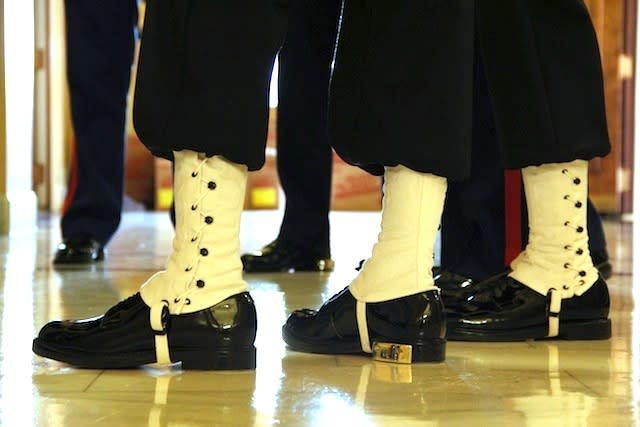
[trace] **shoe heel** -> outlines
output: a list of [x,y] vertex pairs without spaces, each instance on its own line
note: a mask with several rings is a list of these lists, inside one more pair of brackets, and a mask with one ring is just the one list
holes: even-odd
[[253,346],[245,348],[237,349],[196,350],[182,352],[178,352],[174,355],[175,359],[181,362],[183,370],[252,370],[256,368],[256,348]]
[[573,322],[561,323],[558,338],[569,340],[603,340],[608,339],[612,336],[611,319],[598,319],[593,321]]
[[446,339],[436,339],[418,344],[406,344],[379,342],[373,342],[373,360],[395,363],[404,364],[428,362],[439,362],[444,361],[446,352]]

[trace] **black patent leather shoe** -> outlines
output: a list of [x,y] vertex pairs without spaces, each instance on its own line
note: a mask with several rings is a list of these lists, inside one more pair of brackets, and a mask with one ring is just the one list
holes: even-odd
[[434,275],[434,280],[435,286],[441,290],[441,296],[445,309],[446,316],[448,321],[454,317],[458,317],[464,310],[464,306],[468,297],[479,290],[485,287],[499,279],[508,275],[512,270],[508,269],[482,281],[477,281],[462,275],[453,272],[445,271],[440,271]]
[[435,267],[433,271],[434,282],[435,286],[439,288],[441,297],[447,313],[457,311],[459,305],[464,302],[475,288],[477,282],[472,279],[454,272],[443,270]]
[[328,254],[317,255],[278,240],[275,240],[260,250],[253,253],[245,254],[241,256],[244,271],[248,273],[292,272],[300,272],[304,271],[313,272],[329,272],[334,270],[334,262]]
[[356,301],[349,289],[345,288],[322,305],[318,311],[307,309],[294,311],[289,317],[282,331],[284,340],[291,349],[302,352],[330,354],[354,354],[373,353],[374,359],[401,363],[442,361],[445,357],[445,332],[446,325],[442,303],[438,291],[429,291],[388,301],[373,303],[361,303]]
[[458,315],[449,317],[447,328],[447,338],[451,340],[476,341],[519,341],[533,339],[554,338],[572,340],[589,340],[608,339],[611,335],[611,322],[608,317],[610,304],[607,284],[601,277],[584,294],[567,299],[561,299],[557,294],[555,306],[553,292],[545,296],[540,294],[510,276],[502,276],[491,282],[479,283],[477,288],[458,308]]
[[108,310],[103,316],[91,319],[74,321],[56,321],[46,324],[33,341],[33,350],[37,355],[67,363],[79,368],[102,369],[134,368],[158,362],[160,358],[157,343],[160,337],[168,346],[169,363],[181,362],[182,369],[213,370],[255,369],[256,352],[254,345],[256,329],[256,314],[253,301],[248,293],[237,294],[207,309],[187,314],[173,315],[163,311],[163,331],[154,331],[150,324],[150,309],[137,293]]
[[[441,295],[447,314],[447,319],[457,315],[461,310],[460,305],[465,303],[466,299],[474,292],[478,290],[478,285],[486,283],[491,283],[506,276],[511,272],[511,268],[507,268],[503,271],[493,276],[478,281],[460,274],[436,266],[433,270],[433,275],[435,284],[441,291]],[[609,260],[607,250],[591,252],[592,261],[594,265],[598,270],[602,278],[607,279],[611,277],[612,273],[612,266]]]
[[91,264],[104,260],[104,247],[94,237],[87,235],[78,235],[66,238],[58,245],[54,256],[53,265],[81,264]]

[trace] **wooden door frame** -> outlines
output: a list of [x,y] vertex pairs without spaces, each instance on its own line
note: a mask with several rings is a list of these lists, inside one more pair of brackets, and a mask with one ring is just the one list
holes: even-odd
[[[623,172],[620,197],[621,213],[626,214],[633,212],[634,196],[633,198],[634,156],[636,103],[639,101],[636,96],[636,76],[639,70],[635,66],[630,77],[623,82],[622,95],[622,136],[621,163],[620,167]],[[624,37],[623,54],[632,61],[632,68],[637,61],[638,55],[637,47],[639,37],[638,16],[638,0],[625,0]]]

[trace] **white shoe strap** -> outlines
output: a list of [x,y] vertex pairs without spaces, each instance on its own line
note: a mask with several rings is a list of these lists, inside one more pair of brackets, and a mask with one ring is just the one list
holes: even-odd
[[562,296],[561,292],[554,288],[553,288],[548,291],[549,305],[548,314],[549,324],[548,337],[555,337],[559,335],[559,324],[561,308],[562,300]]
[[150,325],[155,334],[155,343],[157,363],[162,364],[172,364],[170,357],[167,332],[166,327],[166,323],[168,319],[169,313],[168,303],[163,301],[164,302],[152,306],[150,312]]
[[372,353],[371,345],[368,332],[366,313],[366,302],[356,301],[356,317],[358,327],[362,350],[367,353]]

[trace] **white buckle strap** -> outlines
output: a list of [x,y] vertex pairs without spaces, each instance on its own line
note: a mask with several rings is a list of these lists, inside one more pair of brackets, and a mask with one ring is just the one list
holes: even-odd
[[362,350],[367,353],[372,353],[371,343],[370,342],[367,324],[366,311],[366,303],[356,300],[356,317]]
[[548,291],[547,295],[548,301],[548,314],[549,328],[547,337],[555,337],[559,335],[559,325],[561,308],[562,300],[562,295],[560,291],[554,288],[553,288]]
[[157,364],[172,364],[170,357],[167,332],[166,327],[169,315],[169,304],[165,299],[161,302],[151,307],[150,314],[150,325],[155,334],[155,343]]

